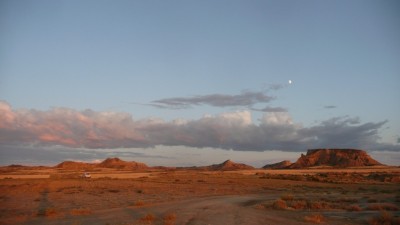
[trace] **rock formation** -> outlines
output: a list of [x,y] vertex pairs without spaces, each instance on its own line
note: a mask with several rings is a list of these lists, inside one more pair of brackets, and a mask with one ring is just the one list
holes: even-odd
[[287,168],[295,169],[311,167],[320,166],[345,167],[357,167],[368,166],[383,165],[370,157],[364,150],[352,149],[312,149],[308,150],[306,155],[302,154],[300,158],[294,163]]
[[230,160],[228,160],[220,164],[216,164],[209,166],[206,167],[208,171],[209,170],[219,170],[224,171],[241,170],[249,170],[254,169],[254,167],[244,164],[240,163],[236,163]]
[[291,164],[292,166],[292,162],[291,162],[287,160],[283,161],[277,163],[265,165],[265,166],[261,168],[265,169],[284,169],[290,166]]
[[124,161],[118,158],[107,158],[107,159],[100,163],[88,163],[69,161],[65,161],[57,165],[56,168],[59,168],[71,170],[88,170],[96,168],[112,168],[119,169],[134,170],[138,170],[147,169],[148,167],[146,164],[132,161],[133,162]]
[[78,162],[72,161],[64,161],[56,166],[56,168],[58,168],[70,170],[86,170],[93,169],[95,166],[95,164],[91,163]]
[[107,168],[126,169],[139,170],[143,169],[147,169],[148,167],[146,164],[138,162],[131,161],[131,162],[120,160],[122,159],[116,158],[107,158],[107,159],[97,165],[96,167]]

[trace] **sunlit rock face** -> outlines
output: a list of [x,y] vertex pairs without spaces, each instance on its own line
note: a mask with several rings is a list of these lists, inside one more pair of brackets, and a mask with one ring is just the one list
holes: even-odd
[[369,166],[382,165],[382,164],[370,157],[364,150],[352,149],[309,149],[306,155],[302,154],[300,158],[296,162],[289,166],[289,168],[303,168],[319,166],[346,167],[356,167]]

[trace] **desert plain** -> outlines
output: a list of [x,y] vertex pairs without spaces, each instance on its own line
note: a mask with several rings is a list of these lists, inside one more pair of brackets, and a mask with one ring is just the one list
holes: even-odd
[[262,224],[266,225],[281,224],[289,225],[294,224],[399,224],[400,208],[400,167],[379,166],[356,168],[333,169],[329,168],[285,169],[278,170],[266,169],[223,171],[198,170],[185,168],[153,168],[141,170],[134,170],[111,168],[94,168],[90,170],[91,178],[80,178],[84,170],[53,167],[40,167],[8,166],[0,168],[0,224],[107,224],[111,225],[124,224],[155,224],[159,225],[186,224],[196,225],[209,224]]

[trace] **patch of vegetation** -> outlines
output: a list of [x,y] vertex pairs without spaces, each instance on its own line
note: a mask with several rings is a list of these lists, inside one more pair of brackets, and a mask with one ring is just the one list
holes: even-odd
[[351,205],[346,208],[348,211],[362,211],[362,209],[359,205],[355,204],[353,205]]
[[70,212],[71,215],[88,215],[92,214],[92,211],[89,209],[84,208],[80,208],[78,209],[72,209]]
[[386,211],[381,211],[379,215],[370,219],[368,222],[369,225],[399,225],[400,223],[400,218],[396,217],[395,217],[390,213]]
[[273,208],[276,209],[280,210],[284,209],[288,209],[286,208],[288,207],[285,201],[281,199],[277,199],[279,200],[274,201],[272,205]]
[[155,220],[156,218],[153,214],[149,213],[147,214],[141,218],[140,217],[140,222],[142,222],[148,224],[152,224]]
[[321,223],[325,222],[326,219],[325,218],[322,214],[312,214],[304,217],[304,221],[314,223]]
[[176,214],[174,213],[168,213],[170,214],[166,214],[163,219],[163,224],[166,225],[174,225],[176,220]]
[[135,206],[140,207],[145,205],[144,201],[140,200],[139,200],[135,202],[134,205]]
[[294,198],[293,194],[285,194],[281,196],[281,199],[285,201],[290,201],[294,200]]

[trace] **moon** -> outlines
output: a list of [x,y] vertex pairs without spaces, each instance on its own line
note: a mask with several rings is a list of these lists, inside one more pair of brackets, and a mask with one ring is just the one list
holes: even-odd
[[292,84],[292,80],[288,80],[288,84]]

